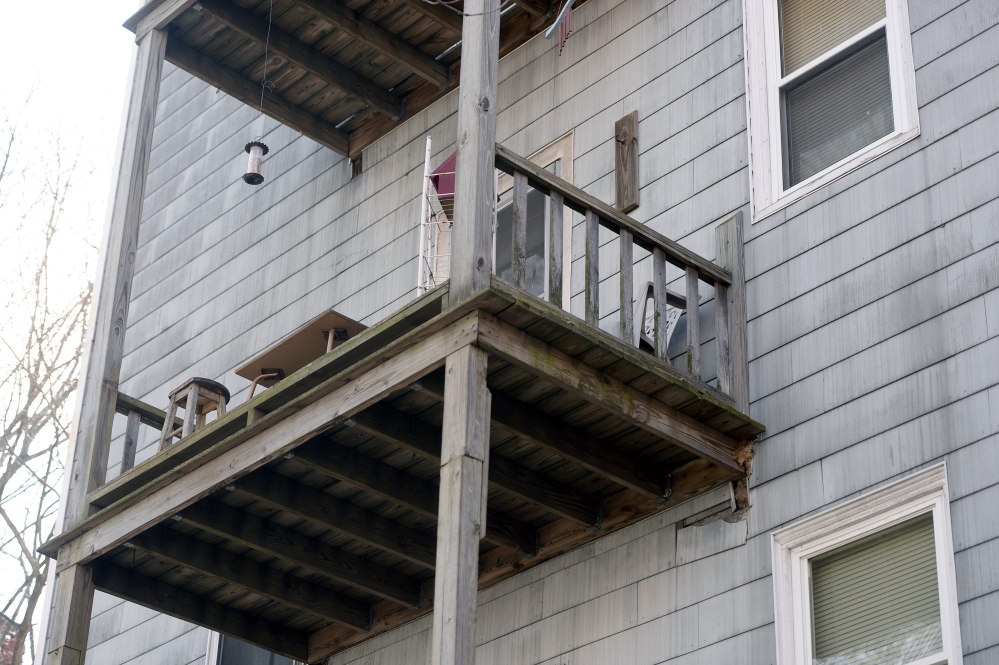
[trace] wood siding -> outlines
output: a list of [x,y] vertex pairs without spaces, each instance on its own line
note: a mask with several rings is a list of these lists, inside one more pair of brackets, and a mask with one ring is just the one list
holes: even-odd
[[[775,659],[770,531],[940,460],[947,460],[965,665],[984,665],[999,659],[999,481],[999,97],[999,10],[993,0],[908,0],[921,128],[921,136],[746,229],[751,415],[769,429],[757,448],[748,521],[678,529],[674,523],[722,499],[706,496],[524,573],[479,594],[477,663],[559,665],[739,662],[766,665]],[[456,127],[454,92],[366,149],[363,174],[351,180],[347,161],[168,65],[163,78],[122,370],[124,392],[162,408],[168,392],[193,374],[220,380],[240,404],[250,385],[232,370],[328,306],[369,325],[412,298],[424,137],[433,135],[435,166],[452,152]],[[574,185],[614,203],[614,122],[635,109],[640,117],[640,206],[631,215],[704,256],[714,256],[716,224],[749,205],[742,5],[739,0],[592,0],[577,12],[573,34],[560,58],[554,43],[537,37],[500,63],[498,142],[527,155],[574,130]],[[203,660],[206,632],[97,595],[89,664],[185,665]],[[334,664],[385,665],[429,662],[430,620],[422,619],[335,657]],[[599,321],[608,332],[618,330],[617,239],[603,231]],[[260,188],[243,185],[244,144],[259,135],[270,147]],[[572,312],[583,316],[583,219],[573,214]],[[704,288],[701,311],[703,377],[713,378],[712,292]],[[652,279],[650,257],[635,266],[636,284]],[[137,462],[152,454],[154,441],[140,440]],[[683,290],[678,270],[670,288]],[[110,459],[120,459],[121,435]]]

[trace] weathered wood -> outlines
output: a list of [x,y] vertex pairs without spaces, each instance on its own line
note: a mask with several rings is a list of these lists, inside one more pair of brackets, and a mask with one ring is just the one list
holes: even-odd
[[461,35],[462,29],[462,17],[461,13],[450,8],[452,6],[436,3],[429,3],[424,0],[401,0],[407,5],[452,31],[457,35]]
[[498,0],[470,0],[465,2],[462,39],[461,84],[459,89],[455,197],[455,219],[460,221],[453,229],[449,303],[454,304],[488,287],[493,270],[492,229],[495,207],[495,175],[494,171],[496,122],[498,107],[497,87],[500,20]]
[[234,584],[283,604],[309,613],[319,618],[335,622],[359,631],[367,631],[370,626],[370,606],[326,587],[321,587],[292,575],[167,528],[156,527],[134,537],[131,542],[136,547],[166,561],[187,567],[209,576]]
[[[440,493],[440,514],[437,533],[437,574],[435,579],[434,617],[432,629],[432,665],[470,665],[474,663],[479,554],[479,541],[485,531],[485,509],[488,471],[490,394],[486,382],[488,354],[475,347],[468,346],[448,356],[447,360]],[[499,0],[466,0],[465,11],[498,11]],[[475,21],[466,18],[465,36],[476,33]]]
[[238,478],[284,454],[328,428],[381,399],[399,387],[407,385],[424,374],[440,366],[451,351],[473,341],[477,335],[477,315],[463,318],[432,336],[410,347],[407,353],[385,359],[381,357],[369,358],[359,364],[374,368],[357,375],[357,379],[332,391],[297,411],[294,418],[287,418],[274,422],[254,436],[227,450],[227,454],[202,462],[197,456],[190,461],[191,468],[177,481],[165,485],[153,480],[153,490],[145,492],[141,489],[121,500],[123,507],[110,513],[99,529],[87,528],[74,537],[73,562],[87,562],[152,524],[157,523],[201,498],[231,483]]
[[133,411],[128,413],[125,433],[124,438],[120,471],[122,473],[131,469],[134,465],[141,420],[141,413]]
[[[625,343],[633,344],[635,339],[634,306],[634,281],[633,236],[629,230],[622,229],[619,235],[620,271],[620,288],[619,313],[622,339]],[[639,323],[644,326],[644,321]]]
[[667,286],[669,282],[666,268],[667,262],[665,252],[657,247],[653,252],[653,295],[654,317],[654,341],[656,357],[665,363],[669,363],[667,326],[666,322],[669,293]]
[[129,307],[139,226],[160,81],[167,36],[164,31],[153,31],[144,37],[139,46],[124,133],[124,142],[112,206],[111,221],[105,236],[97,301],[93,319],[92,343],[82,385],[83,397],[78,424],[69,494],[66,504],[66,524],[73,526],[88,516],[89,507],[84,499],[88,492],[104,483],[109,455],[112,424],[124,351],[124,336]]
[[744,229],[743,215],[741,211],[716,228],[717,263],[732,272],[732,279],[726,293],[728,320],[728,339],[730,378],[730,387],[727,391],[732,397],[737,408],[743,413],[749,414],[749,392],[745,265],[744,256]]
[[626,214],[639,206],[639,158],[638,135],[638,114],[637,110],[618,120],[615,124],[615,167],[616,207]]
[[405,105],[397,96],[329,57],[316,50],[275,26],[269,25],[266,19],[259,17],[228,0],[201,0],[203,10],[225,25],[262,45],[267,43],[270,51],[301,67],[329,84],[363,100],[395,119],[401,119],[405,112]]
[[450,82],[450,73],[447,67],[408,42],[364,17],[336,0],[297,0],[297,4],[308,9],[324,20],[354,38],[404,66],[437,86],[447,86]]
[[[194,431],[197,421],[197,405],[200,394],[200,390],[197,383],[192,383],[188,390],[185,400],[185,412],[184,423],[181,435],[181,438],[187,437]],[[165,443],[169,444],[169,440]]]
[[588,324],[596,327],[599,323],[599,217],[593,210],[587,209],[585,215],[584,235],[585,239],[585,256],[584,261],[585,265],[584,300],[585,319]]
[[269,622],[251,614],[230,608],[209,599],[107,563],[95,564],[94,581],[97,588],[107,593],[241,640],[303,662],[308,657],[307,636],[297,631]]
[[549,201],[550,208],[549,229],[548,284],[548,301],[556,307],[566,307],[563,292],[563,282],[564,276],[562,242],[564,234],[564,201],[561,194],[553,192],[550,196]]
[[[387,500],[415,511],[425,516],[436,519],[438,515],[438,486],[331,441],[317,441],[306,444],[295,450],[296,459],[316,471],[363,489]],[[525,554],[532,554],[536,548],[536,535],[533,529],[500,513],[489,512],[487,521],[486,540],[495,544],[510,548]]]
[[[116,398],[115,412],[126,416],[134,412],[139,414],[141,423],[150,427],[161,429],[165,421],[166,413],[162,410],[156,408],[139,400],[119,392]],[[174,426],[175,429],[181,427],[183,423],[182,419],[175,417]]]
[[49,628],[46,650],[46,665],[84,665],[91,615],[94,588],[92,578],[92,567],[76,565],[62,569],[57,574],[53,605],[53,619]]
[[135,33],[137,43],[148,33],[153,30],[163,30],[174,20],[195,4],[198,0],[153,0],[146,3],[123,23],[123,27]]
[[631,231],[637,244],[650,253],[657,246],[664,250],[668,262],[682,269],[689,265],[695,266],[701,279],[709,284],[719,281],[727,284],[731,282],[731,273],[656,232],[613,207],[581,190],[497,143],[496,148],[496,167],[507,173],[521,171],[528,176],[528,185],[548,195],[554,190],[564,196],[565,205],[582,214],[589,210],[596,213],[601,224],[617,233],[623,228]]
[[531,372],[545,377],[563,388],[616,414],[631,421],[637,426],[714,463],[733,472],[743,472],[742,466],[734,459],[737,447],[736,441],[712,428],[608,376],[488,314],[480,313],[479,346]]
[[511,239],[511,263],[512,283],[519,288],[525,288],[526,280],[526,250],[527,228],[527,179],[523,174],[515,172],[513,177]]
[[[594,500],[562,484],[494,454],[491,461],[494,472],[487,477],[493,487],[506,491],[555,513],[589,525],[594,524],[598,518],[599,508]],[[355,426],[388,442],[402,446],[434,461],[441,460],[442,429],[420,419],[380,403],[354,416]]]
[[264,95],[261,107],[260,84],[249,79],[189,47],[173,40],[167,47],[166,60],[253,108],[261,108],[263,112],[295,130],[303,133],[322,145],[341,155],[348,155],[348,140],[347,135],[326,122],[290,103],[275,93],[269,91]]
[[354,539],[424,566],[433,567],[435,560],[434,541],[433,537],[322,491],[267,470],[259,470],[238,480],[233,484],[236,490],[268,505],[344,534]]
[[367,591],[398,604],[409,607],[418,605],[421,597],[419,582],[398,572],[311,538],[297,531],[258,517],[217,501],[205,500],[184,509],[180,514],[182,521],[237,543],[274,556],[315,573]]
[[699,308],[699,280],[695,268],[688,267],[685,274],[687,313],[687,371],[696,378],[700,378],[700,352],[701,342]]
[[515,0],[516,4],[518,5],[528,13],[535,17],[546,17],[552,13],[552,10],[550,0]]
[[728,287],[719,283],[715,288],[715,333],[717,386],[720,391],[730,393],[732,388],[732,368],[730,354],[729,329],[730,325],[728,294]]

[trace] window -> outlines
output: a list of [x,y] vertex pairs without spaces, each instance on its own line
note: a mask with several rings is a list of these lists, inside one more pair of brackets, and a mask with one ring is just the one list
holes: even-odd
[[754,221],[794,201],[919,134],[906,0],[745,0],[745,16],[751,170]]
[[961,654],[945,466],[941,464],[773,533],[775,608],[779,665],[960,665]]
[[295,665],[296,661],[228,636],[213,632],[210,636],[206,661],[206,665]]
[[[572,218],[568,207],[563,214],[563,238],[553,239],[549,237],[549,225],[550,207],[548,197],[532,188],[527,193],[527,204],[526,291],[543,298],[547,291],[547,259],[552,251],[562,251],[563,263],[563,302],[555,304],[569,310]],[[507,173],[498,176],[497,188],[500,198],[497,209],[494,239],[494,272],[503,279],[510,280],[512,243],[512,212],[511,199],[513,180]],[[542,166],[567,182],[572,183],[572,155],[573,133],[570,132],[529,157],[530,161]]]

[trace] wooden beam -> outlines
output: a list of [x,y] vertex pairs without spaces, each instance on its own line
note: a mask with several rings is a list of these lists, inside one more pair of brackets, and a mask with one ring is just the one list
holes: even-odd
[[[168,61],[251,107],[260,108],[260,84],[251,80],[180,42],[173,41],[167,46],[166,57]],[[348,155],[348,139],[347,135],[324,121],[294,105],[275,93],[268,91],[263,98],[263,112],[295,130],[304,134],[338,154]]]
[[436,561],[433,536],[423,533],[344,500],[271,471],[260,470],[240,479],[234,485],[237,491],[248,495],[268,505],[339,532],[349,537],[421,565],[432,568]]
[[516,4],[534,17],[543,18],[551,15],[552,11],[549,0],[515,0]]
[[273,25],[269,26],[267,20],[243,9],[229,0],[200,0],[204,11],[209,13],[213,18],[262,45],[266,43],[269,50],[311,73],[319,78],[351,95],[361,98],[396,120],[402,119],[405,112],[404,102],[392,93]]
[[734,216],[718,226],[716,230],[717,263],[732,272],[732,280],[727,290],[728,312],[729,347],[731,394],[737,409],[744,414],[749,414],[750,406],[749,396],[746,291],[744,248],[744,224],[742,210]]
[[[408,352],[388,357],[377,355],[360,362],[357,366],[368,371],[350,371],[354,379],[329,392],[321,385],[314,389],[324,395],[312,401],[304,398],[293,416],[267,423],[259,433],[226,450],[224,455],[212,456],[209,450],[202,454],[211,459],[192,458],[182,477],[183,481],[164,484],[154,481],[154,489],[148,492],[136,490],[137,497],[128,496],[121,500],[122,507],[101,520],[101,528],[83,528],[73,541],[72,557],[66,563],[87,563],[149,526],[160,522],[198,500],[230,484],[238,478],[281,456],[320,433],[440,366],[451,351],[466,345],[477,337],[478,315],[474,312],[415,344],[405,346]],[[415,331],[413,335],[420,336],[423,331]]]
[[279,654],[304,662],[308,657],[307,636],[295,630],[269,622],[251,614],[237,610],[187,591],[110,564],[101,562],[95,565],[94,582],[99,590],[189,622],[200,625]]
[[428,81],[442,87],[448,86],[451,81],[449,68],[400,37],[365,18],[358,12],[335,0],[296,0],[297,4],[315,13],[318,17],[389,58],[399,63]]
[[205,500],[185,509],[180,515],[182,521],[234,542],[271,555],[315,573],[364,590],[401,605],[409,607],[420,605],[421,583],[393,570],[309,537],[298,531],[258,517],[218,501]]
[[152,0],[146,3],[123,23],[123,27],[136,34],[137,43],[148,33],[153,30],[163,30],[174,20],[195,4],[198,0]]
[[[586,526],[593,526],[600,521],[600,509],[598,501],[544,475],[528,469],[493,453],[491,457],[492,471],[488,478],[491,486],[513,494],[529,502]],[[358,427],[384,440],[404,447],[432,460],[440,460],[442,434],[441,429],[416,417],[383,404],[379,404],[355,415],[353,419]]]
[[[127,415],[132,412],[139,414],[141,423],[161,431],[167,414],[162,410],[156,408],[139,400],[119,392],[116,399],[115,411],[120,414]],[[183,419],[177,417],[175,420],[175,429],[183,426]]]
[[[380,497],[434,519],[438,517],[438,487],[434,484],[343,446],[331,440],[308,442],[294,451],[295,457],[300,462],[319,472],[370,492]],[[536,532],[526,525],[495,511],[488,513],[486,541],[529,555],[536,551]]]
[[53,615],[47,638],[45,665],[83,665],[87,646],[92,609],[94,587],[92,579],[92,570],[90,566],[74,565],[59,571],[57,575],[52,607]]
[[[609,444],[591,435],[583,429],[575,427],[531,405],[492,388],[492,424],[532,443],[547,449],[602,476],[651,498],[662,497],[665,492],[665,472],[630,456]],[[435,373],[421,379],[422,389],[439,400],[444,400],[444,381]]]
[[[441,511],[437,532],[437,574],[435,578],[434,618],[432,628],[432,665],[474,665],[479,557],[479,541],[484,532],[489,456],[489,428],[490,396],[486,382],[488,355],[477,347],[467,346],[448,357],[446,369],[446,396],[444,410],[440,500]],[[490,12],[498,8],[499,0],[465,0],[466,11]],[[473,26],[466,34],[477,34]]]
[[452,229],[449,304],[456,304],[489,286],[493,269],[492,226],[495,207],[495,142],[498,99],[497,89],[500,30],[500,0],[466,0],[464,6],[461,70],[462,81],[459,89],[455,194],[455,218],[463,221]]
[[496,148],[496,167],[508,173],[519,171],[527,175],[529,185],[548,195],[552,190],[563,194],[565,205],[584,215],[590,210],[597,214],[601,224],[615,231],[622,227],[632,232],[635,243],[650,252],[658,245],[666,250],[668,260],[674,265],[683,269],[688,265],[696,266],[701,280],[713,285],[716,280],[727,284],[731,282],[731,273],[660,234],[597,198],[590,195],[497,143]]
[[496,355],[550,381],[591,402],[599,404],[616,415],[627,419],[635,425],[720,466],[736,474],[745,471],[735,459],[738,442],[702,423],[616,380],[548,345],[520,330],[486,313],[480,312],[479,345]]
[[462,16],[460,12],[456,11],[445,5],[424,0],[401,0],[407,5],[424,15],[430,18],[451,31],[455,34],[460,36],[462,31]]
[[359,631],[367,631],[370,627],[370,607],[364,603],[328,588],[322,587],[292,575],[165,527],[157,527],[136,536],[131,542],[134,546],[159,558],[241,587],[289,607],[304,611],[316,617],[337,623]]

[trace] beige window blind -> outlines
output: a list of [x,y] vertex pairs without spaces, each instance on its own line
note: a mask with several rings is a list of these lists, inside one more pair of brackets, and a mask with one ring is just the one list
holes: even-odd
[[926,514],[811,559],[811,584],[813,612],[814,665],[903,665],[942,651],[942,640],[932,515]]
[[787,75],[886,17],[885,0],[781,0],[780,5],[783,64],[783,75]]

